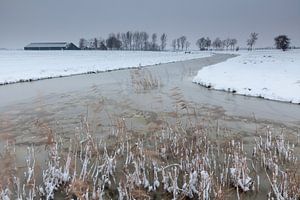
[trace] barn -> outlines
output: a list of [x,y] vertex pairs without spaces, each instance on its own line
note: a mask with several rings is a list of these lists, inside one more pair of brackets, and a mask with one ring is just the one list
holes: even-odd
[[73,43],[61,42],[52,42],[48,43],[31,43],[23,48],[25,49],[23,50],[79,50],[79,48],[75,45]]

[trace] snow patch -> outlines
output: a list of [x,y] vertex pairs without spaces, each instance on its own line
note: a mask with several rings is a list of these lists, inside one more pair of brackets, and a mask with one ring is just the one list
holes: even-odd
[[4,51],[0,51],[0,84],[4,84],[18,82],[35,80],[54,77],[68,76],[71,75],[89,73],[96,73],[106,71],[144,66],[187,60],[211,56],[212,52],[193,52],[189,54],[185,54],[184,52],[167,52],[123,51],[10,51],[6,50]]
[[260,97],[268,99],[283,101],[294,103],[300,103],[300,50],[292,50],[284,52],[276,50],[266,50],[264,51],[238,52],[240,55],[225,62],[210,66],[201,69],[193,80],[194,82],[210,88],[227,91],[244,95]]

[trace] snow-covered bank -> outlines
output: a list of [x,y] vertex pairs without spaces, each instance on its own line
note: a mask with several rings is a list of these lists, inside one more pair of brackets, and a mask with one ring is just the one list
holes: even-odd
[[22,81],[43,79],[52,77],[67,76],[76,74],[80,74],[92,72],[97,72],[142,66],[152,65],[171,62],[180,61],[211,56],[213,54],[209,52],[193,52],[190,54],[186,54],[183,52],[164,52],[118,51],[24,51],[21,50],[17,51],[0,51],[0,84],[12,83]]
[[300,50],[293,50],[284,52],[275,50],[270,50],[266,51],[240,52],[240,56],[230,59],[225,62],[203,68],[198,73],[193,82],[219,90],[223,90],[245,95],[262,97],[268,99],[291,102],[294,103],[300,103]]

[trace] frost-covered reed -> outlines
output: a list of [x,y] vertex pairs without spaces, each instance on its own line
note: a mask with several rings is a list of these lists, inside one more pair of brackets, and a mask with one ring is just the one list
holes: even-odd
[[[185,128],[180,122],[173,125],[167,124],[159,131],[149,134],[135,134],[127,129],[125,120],[118,120],[111,136],[106,139],[100,140],[89,132],[89,123],[83,122],[79,132],[71,139],[63,139],[50,131],[45,148],[48,157],[43,161],[37,159],[37,153],[34,146],[28,147],[25,159],[25,166],[22,177],[14,159],[15,149],[14,144],[7,144],[3,152],[2,159],[11,158],[6,161],[7,177],[1,177],[0,198],[4,200],[15,199],[55,199],[57,195],[70,199],[108,199],[112,198],[125,199],[151,199],[155,198],[174,199],[223,199],[229,195],[239,198],[242,193],[247,194],[260,192],[260,176],[264,173],[269,178],[269,199],[299,199],[300,195],[299,183],[300,185],[299,171],[290,167],[299,165],[294,145],[287,140],[283,133],[275,136],[269,129],[265,135],[260,135],[253,139],[252,152],[246,151],[242,140],[234,138],[225,138],[217,140],[210,137],[207,128],[200,126]],[[39,171],[37,166],[42,166]]]

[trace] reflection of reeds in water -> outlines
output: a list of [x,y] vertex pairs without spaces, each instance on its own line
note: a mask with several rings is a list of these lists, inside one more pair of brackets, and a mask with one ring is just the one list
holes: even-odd
[[174,105],[177,111],[178,110],[187,110],[188,108],[187,102],[186,101],[183,95],[178,87],[175,87],[171,89],[171,93],[170,97],[174,100]]
[[161,81],[148,70],[146,69],[134,69],[136,70],[132,70],[130,74],[131,75],[131,79],[132,85],[136,93],[137,92],[143,92],[149,90],[156,89],[162,86]]

